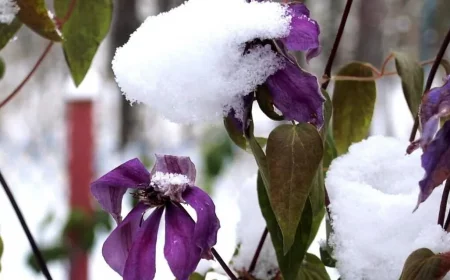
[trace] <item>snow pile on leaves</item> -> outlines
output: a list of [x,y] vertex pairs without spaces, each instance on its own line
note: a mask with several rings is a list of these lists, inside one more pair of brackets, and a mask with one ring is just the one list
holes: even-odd
[[246,95],[283,66],[281,61],[268,45],[251,48],[244,56],[246,43],[258,38],[263,39],[279,38],[288,36],[291,18],[287,13],[287,6],[276,3],[266,2],[260,3],[255,1],[248,4],[245,0],[191,0],[168,12],[147,18],[123,47],[118,48],[112,64],[117,82],[130,102],[136,101],[145,103],[172,121],[182,123],[189,123],[214,120],[220,117],[231,108],[239,107],[240,97]]
[[16,4],[14,0],[0,0],[0,23],[3,23],[10,24],[19,10],[19,8]]
[[326,185],[330,196],[332,217],[335,233],[331,240],[335,247],[335,256],[338,261],[337,267],[343,279],[390,280],[398,280],[404,263],[410,253],[419,248],[425,247],[431,249],[435,253],[450,251],[450,236],[437,225],[437,219],[443,187],[438,187],[432,194],[426,202],[422,203],[416,212],[412,213],[417,201],[419,189],[418,182],[425,175],[420,163],[420,151],[406,157],[405,150],[408,144],[395,139],[379,136],[375,136],[349,147],[349,153],[334,160],[327,174]]

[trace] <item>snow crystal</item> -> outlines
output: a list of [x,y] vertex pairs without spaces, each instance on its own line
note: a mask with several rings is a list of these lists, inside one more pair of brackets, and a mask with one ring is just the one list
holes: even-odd
[[288,35],[291,17],[287,13],[287,6],[278,3],[266,2],[261,3],[255,2],[248,3],[244,0],[191,0],[168,12],[147,18],[143,24],[132,34],[129,41],[123,47],[118,48],[112,64],[117,82],[128,100],[145,103],[172,121],[182,123],[191,123],[203,121],[212,121],[221,117],[231,108],[239,107],[239,98],[251,92],[271,75],[283,66],[281,59],[271,50],[269,45],[251,48],[244,56],[245,44],[257,38],[265,39],[280,38]]
[[150,185],[159,188],[163,188],[170,185],[182,185],[191,183],[189,179],[186,175],[180,174],[171,173],[155,172],[156,173],[152,176]]
[[19,10],[19,8],[14,0],[0,0],[0,23],[10,24]]
[[437,225],[437,219],[442,191],[442,187],[436,189],[430,197],[416,212],[412,213],[417,201],[419,189],[418,182],[423,177],[424,172],[420,164],[420,153],[415,153],[407,156],[404,152],[409,143],[380,136],[375,136],[349,147],[349,153],[334,160],[327,174],[326,183],[330,198],[334,232],[331,241],[335,248],[338,269],[344,279],[387,280],[399,278],[404,263],[409,254],[419,248],[426,247],[436,253],[450,251],[450,236]]

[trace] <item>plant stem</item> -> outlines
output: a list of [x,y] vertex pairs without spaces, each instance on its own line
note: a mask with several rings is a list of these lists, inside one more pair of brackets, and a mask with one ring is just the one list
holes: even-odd
[[267,226],[264,230],[254,255],[248,270],[249,273],[252,273],[256,267],[257,261],[261,252],[263,246],[265,242],[265,240],[268,234],[268,231]]
[[[343,34],[348,17],[353,1],[354,0],[347,0],[346,4],[341,20],[335,40],[329,57],[324,71],[324,77],[328,78],[331,77],[331,70],[335,57],[336,57],[338,48]],[[322,89],[325,89],[324,90],[328,87],[329,81],[328,81],[323,84],[322,85]]]
[[[429,74],[427,80],[423,95],[427,93],[430,90],[432,83],[437,71],[443,57],[450,42],[450,27],[449,29],[446,36],[443,41],[435,60],[433,64]],[[418,113],[415,117],[414,124],[409,138],[410,142],[414,142],[415,138],[419,124],[419,116]]]
[[45,49],[35,64],[32,69],[22,82],[7,96],[7,98],[0,103],[0,108],[1,108],[7,104],[23,87],[29,80],[33,75],[39,67],[45,58],[47,56],[53,45],[53,42],[50,42]]
[[442,227],[444,228],[444,221],[445,217],[446,209],[447,204],[450,190],[450,180],[447,180],[443,191],[441,200],[439,213],[438,220],[438,224]]
[[222,267],[230,278],[233,280],[237,280],[239,279],[235,276],[231,270],[223,260],[216,250],[213,248],[211,248],[211,251],[213,255],[217,260]]
[[24,218],[18,205],[0,170],[0,182],[8,198],[12,205],[22,227],[32,248],[34,254],[40,267],[42,272],[47,280],[52,280],[52,278],[45,261],[32,235]]

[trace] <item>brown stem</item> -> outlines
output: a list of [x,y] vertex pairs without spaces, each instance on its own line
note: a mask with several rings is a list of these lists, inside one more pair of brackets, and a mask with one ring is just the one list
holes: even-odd
[[450,190],[450,180],[447,180],[443,191],[441,200],[439,213],[438,220],[438,224],[442,227],[444,228],[444,221],[445,217],[446,209],[447,204]]
[[[450,27],[449,29],[446,36],[443,41],[435,60],[429,73],[424,91],[423,95],[430,90],[432,83],[437,71],[443,57],[450,42]],[[415,117],[414,124],[409,138],[410,142],[414,142],[415,138],[419,124],[419,118],[418,113]]]
[[29,73],[25,78],[13,91],[13,92],[8,95],[7,98],[0,103],[0,108],[1,108],[7,104],[23,87],[29,80],[40,66],[42,62],[48,54],[51,49],[53,45],[53,42],[50,42],[45,49]]
[[238,279],[233,273],[231,270],[223,260],[216,250],[213,248],[211,248],[211,251],[213,255],[217,260],[227,274],[230,278],[230,279],[234,280],[238,280]]
[[267,226],[264,230],[254,255],[248,270],[249,273],[252,273],[254,270],[256,266],[257,262],[258,259],[264,244],[266,238],[268,234],[268,231]]

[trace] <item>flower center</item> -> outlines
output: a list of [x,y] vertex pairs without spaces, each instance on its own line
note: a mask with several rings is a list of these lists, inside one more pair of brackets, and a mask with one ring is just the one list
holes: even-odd
[[132,195],[136,198],[141,202],[151,207],[156,207],[161,206],[171,201],[178,202],[184,202],[182,195],[188,185],[191,183],[187,176],[180,174],[157,172],[151,177],[151,180],[149,186],[142,188],[140,188]]

